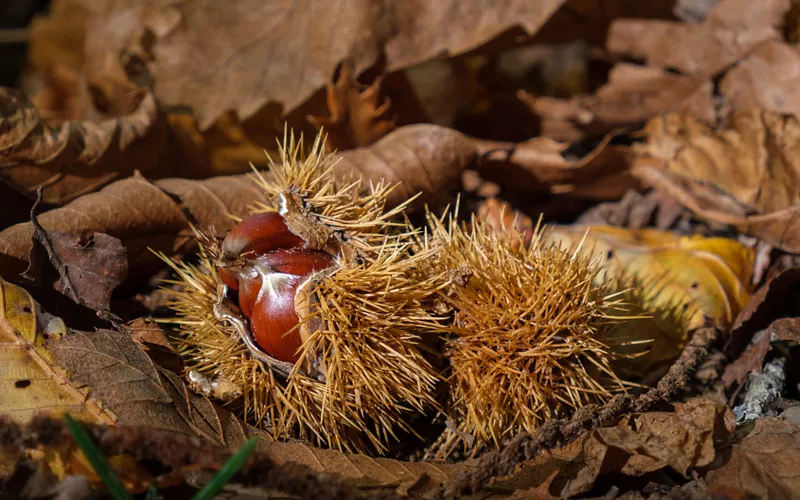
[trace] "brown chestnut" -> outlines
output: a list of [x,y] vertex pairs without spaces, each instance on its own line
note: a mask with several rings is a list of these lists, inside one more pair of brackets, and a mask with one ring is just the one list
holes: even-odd
[[223,257],[238,258],[245,257],[245,262],[218,268],[222,280],[230,288],[238,291],[238,302],[243,315],[250,320],[250,328],[255,344],[271,356],[279,360],[292,363],[296,362],[302,341],[297,325],[299,321],[295,308],[295,298],[298,288],[313,274],[333,266],[336,262],[335,257],[325,252],[302,248],[302,240],[289,231],[279,213],[256,215],[245,219],[233,229],[223,243]]

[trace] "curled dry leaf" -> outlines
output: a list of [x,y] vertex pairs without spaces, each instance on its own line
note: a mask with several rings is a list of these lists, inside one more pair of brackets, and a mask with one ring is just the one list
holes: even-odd
[[685,403],[675,404],[675,412],[651,412],[623,417],[617,426],[598,429],[589,434],[583,445],[584,466],[561,492],[562,497],[569,497],[588,491],[595,482],[599,475],[617,472],[631,476],[640,476],[646,473],[669,467],[685,477],[691,469],[710,465],[716,457],[715,442],[727,438],[735,430],[735,418],[732,412],[721,404],[700,398],[694,398]]
[[609,74],[609,81],[592,95],[577,96],[570,99],[559,99],[551,97],[537,97],[521,94],[520,98],[541,118],[543,136],[555,131],[560,139],[579,139],[585,135],[594,136],[607,133],[617,128],[641,123],[660,113],[675,110],[685,110],[704,121],[713,122],[716,112],[712,95],[713,86],[709,78],[674,74],[660,68],[639,66],[627,63],[619,63],[613,67]]
[[100,9],[87,33],[86,76],[89,81],[100,80],[108,74],[127,74],[132,79],[153,85],[160,100],[168,105],[189,105],[205,130],[226,110],[235,109],[242,120],[246,120],[269,101],[282,106],[284,114],[289,114],[321,88],[341,60],[352,57],[356,73],[372,66],[383,52],[387,71],[393,71],[427,60],[442,53],[459,54],[479,46],[511,27],[520,25],[530,34],[534,33],[565,0],[550,0],[532,3],[520,0],[506,0],[488,5],[475,0],[413,3],[401,1],[349,0],[343,4],[324,2],[298,5],[292,2],[263,4],[241,1],[222,4],[214,2],[158,2],[143,6],[138,2],[120,2],[110,8]]
[[356,80],[352,62],[348,60],[339,66],[327,86],[327,105],[331,116],[327,117],[308,116],[308,120],[319,130],[324,128],[326,135],[325,149],[329,152],[335,150],[345,150],[372,144],[395,128],[396,118],[391,117],[391,101],[381,95],[381,77],[368,86],[363,86]]
[[[109,310],[112,291],[124,280],[127,273],[127,266],[126,252],[119,239],[100,233],[94,233],[87,242],[82,242],[80,237],[73,234],[57,232],[47,232],[33,219],[34,237],[39,244],[32,247],[32,252],[36,252],[43,247],[60,277],[54,285],[56,290],[69,297],[77,303],[98,311]],[[31,262],[36,263],[42,257],[32,257]]]
[[[138,92],[135,107],[120,117],[98,122],[84,121],[68,121],[52,129],[47,126],[31,103],[18,91],[0,88],[0,106],[3,116],[3,132],[0,136],[0,147],[3,157],[0,163],[0,177],[24,193],[34,193],[39,186],[43,187],[43,202],[61,204],[98,189],[137,170],[156,178],[172,175],[187,175],[192,177],[203,174],[204,164],[193,153],[192,147],[171,127],[165,114],[159,110],[154,96],[148,92]],[[193,171],[183,168],[190,164]]]
[[739,444],[733,445],[729,458],[721,468],[712,471],[707,475],[706,480],[710,488],[735,488],[743,492],[742,498],[795,498],[800,496],[800,476],[796,465],[800,462],[800,427],[787,421],[771,417],[763,417],[755,421],[755,427]]
[[800,206],[800,191],[797,184],[800,168],[800,123],[797,118],[755,109],[735,111],[721,130],[715,130],[686,114],[674,113],[652,119],[645,129],[648,137],[646,146],[641,149],[632,173],[643,182],[665,192],[705,219],[734,226],[743,233],[755,236],[774,246],[790,252],[800,252],[800,232],[796,216]]

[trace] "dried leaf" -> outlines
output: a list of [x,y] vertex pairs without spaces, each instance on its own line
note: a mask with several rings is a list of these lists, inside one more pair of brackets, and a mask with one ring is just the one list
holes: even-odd
[[676,403],[674,413],[652,412],[624,417],[615,427],[601,428],[592,432],[584,442],[583,449],[584,467],[561,493],[562,497],[575,495],[588,491],[600,474],[620,473],[631,476],[638,476],[667,467],[671,468],[685,477],[690,469],[711,465],[715,458],[715,441],[726,438],[735,430],[735,418],[732,412],[723,405],[700,398],[694,398],[685,403]]
[[797,118],[758,110],[743,110],[734,112],[725,127],[716,131],[685,114],[671,114],[653,119],[647,126],[648,142],[632,173],[644,183],[662,190],[705,219],[732,225],[746,234],[757,236],[773,246],[792,252],[800,252],[800,241],[795,214],[800,204],[800,193],[796,181],[800,171],[800,123]]
[[487,227],[496,232],[508,234],[514,241],[513,248],[517,248],[521,245],[528,246],[532,240],[534,229],[534,224],[531,218],[521,212],[515,211],[509,203],[494,198],[490,198],[479,204],[476,216],[485,223]]
[[722,376],[722,381],[728,388],[735,383],[741,383],[752,370],[757,373],[761,371],[766,355],[771,349],[771,341],[785,341],[800,342],[800,318],[781,318],[774,321],[764,332],[761,339],[747,348],[736,361],[727,366]]
[[[35,237],[44,247],[48,254],[51,263],[56,269],[61,277],[53,286],[59,292],[71,298],[77,303],[98,311],[109,310],[112,291],[124,280],[127,273],[127,266],[126,252],[119,239],[100,233],[94,233],[88,242],[84,244],[79,236],[55,231],[48,233],[35,222],[33,222]],[[32,258],[30,262],[36,262],[37,258]]]
[[556,138],[577,140],[585,135],[592,136],[607,133],[617,128],[640,123],[660,113],[682,110],[704,121],[711,123],[716,119],[716,111],[712,95],[713,86],[709,78],[678,75],[659,68],[639,66],[627,63],[619,63],[613,67],[609,74],[609,81],[592,95],[577,96],[567,100],[542,97],[520,96],[528,105],[533,112],[541,116],[543,134],[550,136],[553,131],[566,131],[566,136]]
[[677,70],[684,74],[711,76],[748,54],[760,43],[770,40],[778,40],[782,38],[779,28],[790,7],[790,0],[768,0],[760,3],[758,9],[753,9],[749,0],[722,0],[711,9],[701,24],[692,24],[669,21],[636,19],[619,19],[613,22],[609,30],[607,45],[608,51],[646,60],[648,65]]
[[785,270],[771,279],[755,292],[737,317],[730,334],[730,339],[726,347],[726,353],[732,357],[738,357],[748,344],[755,333],[769,326],[775,318],[800,315],[800,311],[792,299],[800,290],[800,268],[794,267]]
[[[247,426],[229,412],[216,407],[205,398],[190,391],[175,373],[157,367],[143,350],[127,334],[111,330],[100,330],[93,332],[71,332],[59,340],[47,343],[47,348],[53,355],[55,362],[68,370],[71,383],[90,388],[89,393],[117,416],[119,425],[135,425],[199,437],[227,446],[240,446],[255,430]],[[265,433],[257,433],[261,438],[269,440]]]
[[106,73],[125,73],[124,69],[109,68],[110,59],[117,68],[124,68],[131,59],[138,61],[135,77],[152,82],[160,100],[168,105],[187,105],[192,107],[204,130],[226,111],[233,108],[244,121],[269,101],[282,105],[284,114],[289,114],[326,83],[327,78],[342,59],[352,57],[357,74],[372,65],[385,52],[387,71],[394,71],[429,59],[442,53],[459,54],[479,46],[512,26],[520,25],[529,33],[534,33],[565,0],[550,0],[535,3],[513,0],[493,3],[488,7],[481,2],[410,3],[399,1],[386,4],[370,0],[350,0],[344,4],[319,3],[298,5],[288,2],[266,5],[244,1],[222,4],[211,2],[159,2],[143,7],[137,2],[122,2],[95,19],[87,34],[87,80],[102,80]]
[[[3,117],[3,132],[0,136],[0,150],[3,156],[0,166],[3,178],[22,192],[33,193],[39,186],[43,187],[43,202],[61,204],[98,189],[118,179],[129,176],[137,170],[156,178],[178,175],[197,176],[208,170],[185,140],[178,136],[158,107],[154,96],[148,92],[138,92],[130,98],[133,107],[122,116],[98,122],[86,121],[68,121],[53,129],[47,127],[32,104],[18,91],[0,88],[0,107]],[[190,166],[191,170],[182,170],[183,166]]]
[[[148,251],[148,247],[175,255],[187,249],[195,240],[189,227],[190,217],[200,227],[213,227],[222,235],[234,224],[229,215],[242,216],[249,213],[249,206],[262,195],[254,183],[243,176],[233,176],[201,181],[178,179],[166,179],[152,183],[140,177],[134,177],[113,183],[98,192],[83,196],[64,207],[49,211],[37,217],[45,230],[67,232],[85,237],[101,232],[120,239],[127,251],[130,276],[139,273],[160,261]],[[33,233],[33,227],[29,222],[12,226],[0,232],[0,275],[13,276],[24,271]]]
[[708,316],[722,325],[730,325],[749,298],[750,277],[752,272],[754,256],[752,250],[733,240],[722,238],[707,238],[697,235],[683,237],[670,232],[651,229],[629,230],[607,226],[555,226],[550,236],[568,246],[581,240],[586,235],[583,248],[597,256],[598,264],[604,266],[607,274],[612,276],[624,273],[634,276],[643,284],[658,284],[658,294],[654,301],[664,307],[674,307],[689,303],[694,309],[689,320],[689,329],[700,327]]
[[366,87],[361,85],[356,79],[352,62],[348,60],[339,66],[327,86],[327,101],[330,117],[321,117],[309,116],[308,120],[319,130],[324,127],[326,134],[326,151],[345,150],[372,144],[395,128],[396,119],[390,116],[391,101],[381,95],[381,78],[376,79],[372,84]]
[[725,100],[723,101],[728,112],[732,109],[761,108],[770,111],[800,116],[800,102],[795,91],[800,80],[800,54],[796,47],[780,41],[770,41],[762,44],[727,72],[720,82],[719,89]]
[[8,381],[14,388],[4,390],[0,403],[0,413],[18,422],[26,422],[40,412],[50,413],[56,416],[68,411],[77,418],[91,422],[115,423],[117,418],[83,390],[68,380],[65,373],[54,365],[53,355],[44,348],[44,341],[48,338],[63,335],[66,331],[63,321],[41,312],[38,305],[24,289],[4,281],[0,277],[0,368],[0,379]]
[[796,465],[800,462],[800,427],[787,421],[771,417],[762,417],[756,421],[754,429],[738,444],[733,446],[730,458],[720,469],[709,472],[706,479],[710,488],[737,488],[745,492],[749,498],[794,498],[800,496],[800,476]]

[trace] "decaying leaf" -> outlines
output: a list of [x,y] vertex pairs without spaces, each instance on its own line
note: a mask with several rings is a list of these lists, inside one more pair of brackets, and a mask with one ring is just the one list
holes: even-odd
[[593,94],[564,99],[557,99],[550,97],[532,97],[524,94],[520,96],[537,115],[541,116],[543,133],[547,135],[554,131],[564,138],[579,139],[585,135],[594,136],[607,133],[617,128],[640,123],[662,112],[684,110],[704,121],[713,122],[717,116],[712,95],[712,84],[709,78],[678,75],[659,68],[639,66],[627,63],[619,63],[613,67],[609,74],[609,81]]
[[730,325],[749,298],[750,279],[754,258],[752,250],[733,240],[722,238],[705,238],[701,236],[682,237],[670,232],[651,229],[644,229],[632,231],[608,226],[554,226],[550,236],[566,245],[578,242],[586,236],[582,248],[597,255],[598,263],[606,269],[605,274],[613,276],[625,273],[636,277],[640,283],[657,287],[658,292],[651,300],[664,307],[677,307],[685,305],[693,310],[688,323],[691,330],[702,325],[706,316],[725,326]]
[[372,144],[395,128],[396,119],[391,116],[391,101],[381,95],[381,78],[376,79],[370,86],[363,86],[356,80],[352,62],[346,60],[337,69],[327,87],[327,105],[331,116],[327,117],[308,116],[308,120],[319,130],[324,128],[326,135],[325,149],[329,152],[336,150],[345,150]]
[[687,114],[670,114],[655,118],[646,126],[648,140],[633,168],[633,174],[644,183],[662,190],[705,219],[731,225],[744,233],[759,237],[771,245],[792,252],[800,252],[800,238],[795,215],[800,205],[800,193],[796,180],[800,174],[800,123],[797,118],[755,109],[735,111],[726,125],[717,132]]
[[356,73],[373,65],[382,51],[386,57],[386,70],[393,71],[424,61],[442,53],[459,54],[476,47],[513,26],[520,25],[529,33],[534,33],[565,0],[551,0],[533,3],[516,0],[507,0],[486,5],[481,2],[408,3],[401,1],[383,3],[372,0],[349,0],[343,4],[324,2],[298,5],[291,2],[265,3],[243,1],[223,4],[212,2],[153,2],[146,6],[129,1],[94,9],[98,14],[87,32],[85,73],[89,82],[127,71],[141,81],[153,84],[160,100],[169,105],[191,106],[204,130],[226,111],[233,108],[244,121],[269,101],[280,104],[287,115],[326,84],[326,80],[341,60],[352,56]]
[[715,458],[715,442],[727,438],[735,430],[735,418],[731,410],[720,404],[700,398],[694,398],[685,403],[675,404],[675,412],[651,412],[624,417],[616,426],[597,429],[585,438],[583,445],[584,466],[560,493],[567,497],[588,491],[599,475],[617,472],[631,476],[638,476],[667,467],[686,477],[690,469],[711,465]]
[[127,109],[124,115],[103,121],[69,121],[51,129],[45,124],[35,108],[21,93],[8,89],[0,89],[0,108],[2,112],[3,133],[0,137],[0,150],[3,156],[0,162],[0,178],[25,193],[34,193],[40,185],[43,189],[43,202],[55,204],[65,203],[119,179],[127,177],[137,170],[154,178],[181,175],[196,177],[208,171],[187,142],[170,125],[165,114],[159,109],[154,96],[148,92],[138,92],[130,98],[131,109]]
[[38,305],[24,289],[4,281],[0,277],[0,363],[1,379],[7,383],[0,398],[0,412],[18,422],[27,422],[39,412],[48,412],[57,416],[67,411],[76,417],[86,421],[114,424],[118,417],[107,410],[95,399],[87,396],[86,391],[70,382],[64,372],[55,365],[53,355],[43,346],[46,339],[66,334],[66,327],[60,319],[43,313]]
[[739,444],[733,445],[729,458],[720,469],[711,471],[706,478],[710,488],[736,488],[747,494],[748,498],[794,498],[800,495],[800,477],[797,466],[800,461],[800,427],[787,421],[771,417],[763,417],[755,421],[755,427]]

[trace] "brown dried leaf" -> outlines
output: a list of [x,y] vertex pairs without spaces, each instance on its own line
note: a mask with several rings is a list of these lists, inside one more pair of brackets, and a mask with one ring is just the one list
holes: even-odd
[[616,19],[609,29],[607,44],[608,51],[646,60],[648,65],[677,70],[685,74],[709,77],[742,58],[762,42],[781,39],[780,27],[790,7],[790,0],[767,0],[759,3],[759,7],[755,10],[749,0],[723,0],[714,5],[701,24],[692,24],[669,21],[634,19]]
[[391,101],[383,97],[381,90],[382,78],[378,78],[370,85],[365,87],[356,80],[352,62],[348,60],[339,66],[327,86],[327,103],[330,117],[308,116],[308,120],[319,130],[324,127],[326,138],[325,146],[327,151],[339,150],[339,151],[372,144],[395,128],[396,118],[390,117]]
[[520,25],[529,33],[534,33],[565,0],[550,0],[534,3],[517,0],[507,0],[492,3],[455,1],[411,3],[402,1],[349,0],[342,4],[323,2],[298,5],[293,2],[264,3],[243,1],[221,4],[214,2],[156,2],[143,6],[138,2],[121,2],[95,19],[87,33],[86,54],[88,81],[101,81],[109,74],[132,73],[131,77],[154,85],[159,99],[168,105],[187,105],[192,107],[204,130],[224,112],[233,108],[244,121],[268,101],[282,105],[284,114],[290,113],[319,89],[341,60],[352,57],[357,74],[373,65],[383,51],[386,57],[386,69],[391,72],[426,60],[444,53],[459,54],[475,48],[515,25]]
[[172,175],[201,176],[207,169],[186,139],[179,136],[158,107],[154,96],[148,92],[141,91],[129,98],[133,106],[122,116],[98,122],[86,121],[68,121],[53,129],[48,128],[32,104],[20,92],[9,89],[0,89],[0,107],[3,117],[3,132],[0,136],[0,173],[5,180],[23,192],[32,194],[39,186],[43,187],[43,201],[52,204],[65,203],[121,178],[127,177],[137,170],[156,178]]
[[772,340],[800,342],[800,318],[781,318],[774,321],[764,332],[761,339],[747,348],[736,361],[726,367],[721,379],[727,388],[736,383],[741,383],[752,370],[757,373],[761,371],[766,355],[771,349]]
[[636,162],[632,173],[644,183],[662,190],[705,219],[731,225],[746,234],[757,236],[773,246],[792,252],[800,252],[800,231],[794,216],[800,206],[800,190],[796,181],[800,173],[800,123],[796,117],[780,115],[766,111],[750,109],[733,112],[727,125],[716,131],[689,115],[674,113],[652,119],[645,128],[648,135],[647,146],[639,151],[642,155]]
[[678,75],[659,68],[645,67],[627,63],[619,63],[613,67],[609,74],[609,81],[592,95],[577,96],[567,100],[543,97],[520,96],[534,112],[542,117],[542,134],[559,139],[580,139],[585,135],[594,136],[607,133],[617,128],[640,123],[660,113],[670,111],[685,111],[704,121],[711,123],[717,118],[712,94],[713,86],[709,78]]
[[755,427],[741,443],[733,446],[729,460],[720,469],[709,472],[706,479],[710,488],[737,488],[745,492],[748,498],[795,498],[800,496],[800,476],[797,465],[800,461],[800,427],[787,421],[771,417],[763,417],[755,421]]
[[796,316],[800,315],[800,311],[792,300],[800,291],[800,266],[786,269],[772,278],[754,293],[737,317],[730,335],[730,340],[726,346],[726,353],[733,357],[738,357],[748,344],[755,333],[769,326],[775,318]]
[[561,493],[562,497],[588,492],[600,474],[621,473],[632,477],[669,467],[686,477],[690,469],[707,466],[715,460],[715,441],[728,437],[735,430],[735,415],[724,405],[700,398],[694,398],[685,403],[676,403],[674,413],[652,412],[623,417],[617,426],[598,429],[592,432],[584,442],[583,449],[584,468],[569,482]]
[[[42,246],[47,252],[51,263],[58,272],[60,277],[53,287],[58,291],[71,298],[77,303],[98,311],[109,310],[112,291],[126,278],[128,266],[125,249],[119,239],[100,233],[94,233],[86,243],[82,242],[80,237],[74,234],[58,232],[47,232],[34,220],[34,237],[40,244],[33,247],[34,252]],[[36,262],[39,258],[33,257],[30,262]]]
[[[160,261],[148,251],[148,247],[175,255],[189,248],[195,242],[190,227],[187,212],[198,226],[206,228],[213,226],[220,236],[234,224],[229,215],[240,216],[248,214],[250,205],[262,196],[256,185],[244,176],[232,176],[200,181],[180,179],[166,179],[152,183],[141,177],[134,177],[113,183],[100,191],[83,196],[64,207],[48,211],[37,218],[46,231],[63,231],[86,237],[94,233],[101,232],[120,239],[127,250],[131,276],[139,273]],[[33,227],[29,222],[12,226],[0,232],[0,274],[11,277],[24,271],[31,246]]]
[[48,342],[46,348],[53,354],[55,363],[67,369],[71,382],[90,389],[89,395],[100,401],[117,416],[119,425],[132,425],[165,430],[191,436],[199,436],[222,445],[231,446],[241,445],[253,431],[229,412],[216,407],[205,398],[190,392],[178,376],[155,365],[147,355],[127,334],[110,330],[99,330],[94,332],[71,332],[58,341]]
[[800,54],[796,47],[780,41],[770,41],[762,44],[725,74],[720,82],[719,91],[725,98],[725,114],[736,108],[762,108],[769,111],[800,116],[800,102],[796,90],[800,82]]

